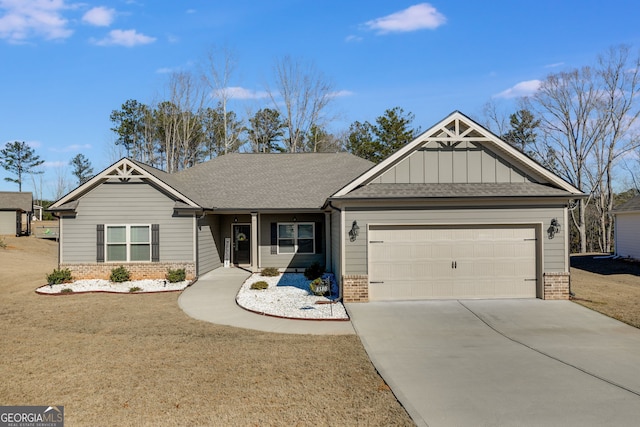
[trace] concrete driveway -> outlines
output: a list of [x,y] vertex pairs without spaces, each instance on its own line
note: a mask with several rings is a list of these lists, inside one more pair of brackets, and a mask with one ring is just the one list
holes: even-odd
[[498,300],[435,301],[346,304],[353,324],[375,366],[417,424],[433,426],[637,426],[640,421],[640,330],[614,320],[568,301]]

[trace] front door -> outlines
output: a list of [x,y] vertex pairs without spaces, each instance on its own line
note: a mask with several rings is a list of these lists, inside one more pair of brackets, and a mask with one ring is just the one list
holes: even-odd
[[251,226],[248,224],[233,224],[232,237],[233,235],[233,263],[237,265],[243,264],[247,265],[251,263],[251,244],[250,240],[251,236]]

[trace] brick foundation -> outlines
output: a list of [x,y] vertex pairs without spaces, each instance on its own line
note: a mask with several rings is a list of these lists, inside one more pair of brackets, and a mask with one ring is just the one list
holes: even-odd
[[343,301],[348,303],[355,302],[368,302],[368,275],[348,275],[342,277],[343,289]]
[[548,300],[566,300],[570,298],[569,290],[570,282],[570,273],[566,272],[560,273],[544,273],[544,292],[543,299]]
[[187,281],[195,279],[195,264],[183,262],[162,262],[160,263],[154,262],[152,263],[105,263],[83,264],[61,264],[59,268],[62,269],[68,268],[71,272],[72,276],[75,280],[90,279],[109,279],[112,269],[116,268],[122,265],[131,273],[131,280],[152,279],[164,279],[168,269],[185,269]]

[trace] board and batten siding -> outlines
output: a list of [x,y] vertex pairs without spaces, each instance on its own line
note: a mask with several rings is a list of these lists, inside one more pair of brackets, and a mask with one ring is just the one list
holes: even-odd
[[198,276],[202,275],[223,265],[221,253],[224,249],[223,243],[219,243],[220,237],[220,220],[218,215],[208,215],[198,220],[198,257],[197,272]]
[[549,207],[543,208],[529,207],[521,208],[430,209],[361,209],[351,208],[346,210],[345,223],[350,225],[354,219],[358,221],[360,235],[356,241],[350,243],[345,227],[345,266],[343,275],[352,275],[367,274],[367,264],[368,224],[413,225],[433,225],[454,227],[458,225],[490,225],[529,224],[542,227],[542,232],[543,272],[565,272],[569,270],[566,265],[565,244],[562,232],[557,234],[554,239],[548,239],[545,231],[553,217],[560,221],[561,229],[565,228],[563,207]]
[[628,257],[636,259],[640,259],[640,213],[637,212],[629,213],[620,212],[615,214],[615,239],[616,255],[623,257]]
[[61,245],[61,263],[96,263],[96,224],[160,224],[160,262],[194,262],[194,220],[192,216],[178,217],[173,215],[175,202],[157,189],[146,183],[103,183],[82,196],[77,207],[75,217],[61,217],[61,227],[65,230]]
[[429,142],[375,179],[373,183],[507,183],[530,182],[531,180],[526,174],[506,162],[478,143],[473,143],[469,141],[461,141],[453,147],[443,146],[435,142]]

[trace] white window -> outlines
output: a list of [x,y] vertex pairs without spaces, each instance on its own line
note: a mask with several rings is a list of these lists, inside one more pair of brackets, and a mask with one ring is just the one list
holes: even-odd
[[278,223],[278,253],[286,254],[293,253],[298,253],[313,254],[315,251],[315,230],[314,223]]
[[106,225],[106,237],[105,241],[106,247],[106,261],[111,262],[122,261],[126,262],[135,261],[151,261],[151,225]]

